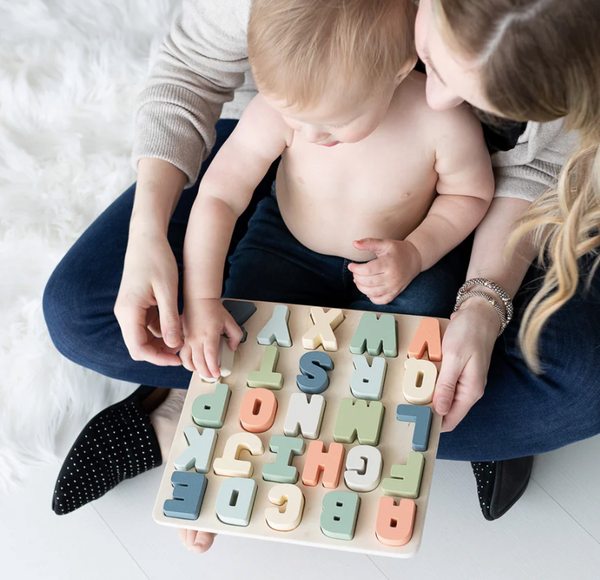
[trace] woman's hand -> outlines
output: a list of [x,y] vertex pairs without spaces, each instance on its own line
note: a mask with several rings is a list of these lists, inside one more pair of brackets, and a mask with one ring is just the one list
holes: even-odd
[[442,346],[443,357],[441,369],[438,377],[433,400],[433,405],[436,412],[444,417],[441,432],[452,431],[463,419],[474,404],[483,396],[493,349],[500,327],[500,321],[496,312],[483,297],[471,297],[463,303],[458,311],[454,313],[444,335]]
[[374,252],[378,258],[365,263],[352,263],[347,267],[353,274],[355,283],[358,289],[370,299],[373,304],[387,304],[396,298],[412,281],[421,272],[421,256],[415,246],[411,242],[388,239],[378,239],[369,238],[355,241],[353,245],[357,250]]
[[185,547],[190,551],[200,554],[206,552],[212,545],[216,536],[216,534],[187,529],[179,528],[178,533],[180,539],[184,547]]
[[194,298],[186,297],[182,319],[185,339],[185,343],[179,354],[184,367],[192,372],[198,371],[201,376],[207,378],[212,377],[216,379],[220,376],[219,360],[219,345],[221,335],[226,335],[229,348],[234,351],[243,337],[243,331],[223,306],[219,299]]
[[136,361],[144,361],[161,366],[178,366],[182,363],[176,353],[183,344],[181,325],[178,310],[178,270],[176,261],[166,236],[155,231],[131,231],[126,254],[122,279],[114,309],[114,313],[121,328],[124,341],[131,357]]

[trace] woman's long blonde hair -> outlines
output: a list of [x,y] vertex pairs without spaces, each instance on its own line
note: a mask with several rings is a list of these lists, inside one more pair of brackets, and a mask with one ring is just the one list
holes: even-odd
[[[546,122],[565,117],[567,129],[579,131],[580,145],[564,166],[555,187],[535,201],[517,225],[510,246],[515,247],[517,240],[530,235],[539,249],[539,260],[547,268],[543,285],[527,307],[520,331],[521,346],[529,366],[538,373],[541,369],[538,348],[540,334],[549,317],[568,302],[576,292],[580,281],[579,258],[595,251],[600,244],[600,0],[432,0],[435,16],[442,32],[467,55],[478,62],[487,99],[502,114],[513,120]],[[589,281],[600,263],[597,255],[589,275]]]

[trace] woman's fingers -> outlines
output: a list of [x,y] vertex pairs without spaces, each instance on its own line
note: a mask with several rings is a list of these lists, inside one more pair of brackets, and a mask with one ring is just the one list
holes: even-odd
[[156,296],[157,304],[160,320],[160,326],[163,340],[168,347],[175,348],[181,346],[182,342],[182,328],[178,309],[177,286],[177,281],[173,284],[168,284],[156,288]]
[[160,366],[179,366],[181,362],[178,356],[170,352],[163,350],[164,344],[162,338],[156,338],[148,328],[147,319],[147,308],[142,306],[125,302],[118,302],[115,306],[114,312],[122,332],[123,339],[131,357],[135,361],[145,361]]
[[454,400],[457,382],[465,366],[464,360],[446,353],[443,358],[440,372],[437,379],[433,402],[434,408],[437,414],[444,416],[449,412]]

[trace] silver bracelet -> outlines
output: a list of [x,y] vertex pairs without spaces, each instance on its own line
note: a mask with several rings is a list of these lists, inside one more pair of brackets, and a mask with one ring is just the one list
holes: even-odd
[[503,333],[508,323],[503,310],[499,303],[491,296],[485,292],[474,290],[475,291],[465,292],[458,296],[454,309],[455,313],[459,309],[462,303],[469,298],[474,297],[482,297],[488,301],[496,311],[499,317],[501,325],[498,335],[499,336]]
[[457,294],[457,302],[468,290],[470,288],[474,286],[482,286],[494,292],[502,301],[506,309],[506,325],[510,322],[513,316],[514,310],[513,304],[510,295],[498,284],[491,280],[483,278],[474,278],[465,282],[459,290]]

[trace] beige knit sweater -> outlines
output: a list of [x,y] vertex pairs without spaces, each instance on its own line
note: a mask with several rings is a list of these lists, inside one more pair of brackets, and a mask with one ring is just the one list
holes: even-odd
[[[133,154],[134,164],[143,157],[160,158],[171,163],[187,174],[189,187],[197,180],[201,164],[215,143],[215,124],[221,115],[237,119],[256,91],[249,72],[246,38],[250,0],[183,0],[183,6],[162,46],[147,86],[138,99],[136,110],[136,135]],[[534,200],[553,184],[569,153],[577,145],[577,137],[574,133],[564,134],[561,120],[546,124],[530,123],[513,150],[492,155],[496,179],[496,196]]]

